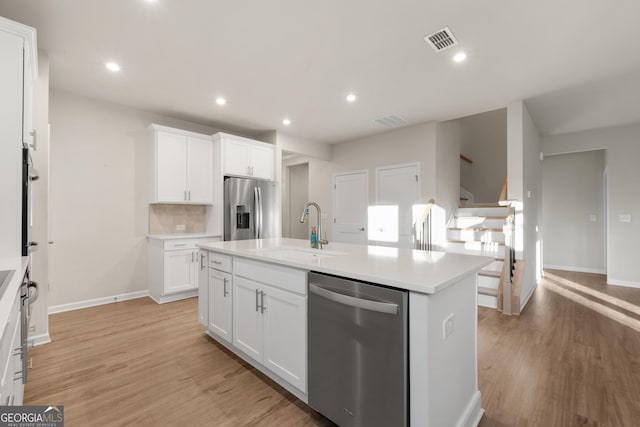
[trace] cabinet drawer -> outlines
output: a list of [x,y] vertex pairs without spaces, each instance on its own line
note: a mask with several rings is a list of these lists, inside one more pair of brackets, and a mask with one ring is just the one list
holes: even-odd
[[307,283],[307,271],[256,261],[235,257],[233,263],[234,275],[239,276],[289,291],[298,293],[302,295],[306,295],[307,291],[306,287]]
[[209,267],[230,273],[232,270],[232,256],[222,254],[215,252],[209,252]]
[[217,241],[221,239],[218,237],[212,237],[208,238],[196,238],[176,239],[164,240],[163,245],[163,250],[173,250],[194,249],[198,249],[196,245],[208,242]]

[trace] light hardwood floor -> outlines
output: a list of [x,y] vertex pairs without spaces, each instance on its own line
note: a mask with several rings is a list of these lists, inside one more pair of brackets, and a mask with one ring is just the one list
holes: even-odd
[[[206,336],[203,327],[197,323],[197,300],[193,299],[162,305],[145,298],[50,316],[51,344],[32,349],[33,364],[25,396],[26,404],[64,404],[67,426],[174,426],[328,426],[333,425],[260,373]],[[479,309],[479,384],[486,413],[480,425],[484,427],[513,426],[640,426],[640,290],[605,286],[603,276],[549,270],[521,317],[505,317],[493,310]]]

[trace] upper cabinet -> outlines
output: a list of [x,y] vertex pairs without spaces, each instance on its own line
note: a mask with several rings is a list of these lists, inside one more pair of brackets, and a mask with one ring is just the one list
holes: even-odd
[[150,128],[150,203],[168,203],[213,204],[213,146],[211,140],[208,136],[152,124]]
[[266,143],[224,133],[218,133],[213,136],[214,140],[221,140],[223,162],[222,166],[224,175],[238,176],[269,180],[274,180],[275,158],[275,147],[271,144]]

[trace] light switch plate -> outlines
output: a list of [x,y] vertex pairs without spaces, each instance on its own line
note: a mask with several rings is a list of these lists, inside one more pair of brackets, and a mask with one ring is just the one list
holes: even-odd
[[626,223],[630,223],[632,222],[632,218],[631,214],[620,214],[619,217],[619,222]]
[[452,312],[450,315],[446,317],[443,321],[443,340],[446,340],[454,331],[454,315]]

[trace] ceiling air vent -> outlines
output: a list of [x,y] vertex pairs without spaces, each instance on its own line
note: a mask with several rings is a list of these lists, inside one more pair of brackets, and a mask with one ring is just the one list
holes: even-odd
[[409,122],[402,117],[396,114],[392,114],[382,117],[373,120],[377,123],[387,128],[394,128],[404,126]]
[[442,51],[458,44],[458,42],[449,28],[446,27],[429,35],[424,37],[425,41],[437,52]]

